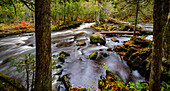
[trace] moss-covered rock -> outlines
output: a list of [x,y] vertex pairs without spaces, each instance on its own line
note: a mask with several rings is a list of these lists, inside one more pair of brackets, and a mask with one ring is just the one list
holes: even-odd
[[117,46],[116,48],[115,46],[113,50],[116,52],[122,52],[122,51],[126,52],[127,50],[128,49],[123,46]]
[[102,79],[99,79],[98,82],[98,88],[102,91],[111,91],[109,90],[116,91],[126,91],[126,88],[124,82],[122,82],[122,81],[119,76],[118,76],[109,70],[106,70],[106,77]]
[[129,48],[128,49],[132,47],[137,48],[141,48],[141,45],[137,45],[133,43],[135,42],[130,40],[128,41],[123,44],[125,47],[125,48]]
[[85,43],[87,42],[83,41],[76,44],[78,46],[85,46],[87,44]]
[[149,46],[149,43],[151,40],[139,37],[135,36],[133,36],[130,38],[131,42],[132,40],[135,45],[139,45],[144,48],[145,47]]
[[66,56],[70,56],[70,54],[66,52],[62,51],[59,53],[58,61],[57,59],[58,62],[63,62],[64,63],[65,62],[65,58]]
[[98,54],[98,52],[94,52],[90,54],[89,57],[90,59],[95,60],[97,58]]
[[118,54],[122,55],[124,60],[128,62],[126,63],[134,70],[138,70],[139,72],[139,74],[140,72],[142,76],[146,76],[149,75],[150,66],[148,65],[150,65],[151,55],[152,49],[150,45],[152,44],[152,41],[148,40],[147,39],[135,36],[134,36],[132,37],[131,38],[131,39],[123,44],[125,46],[118,46],[114,48],[114,52],[115,50]]
[[70,56],[70,54],[66,52],[62,51],[59,53],[59,56],[64,56],[62,57],[69,56]]
[[90,43],[95,44],[100,43],[101,45],[105,45],[106,44],[106,40],[104,36],[100,34],[93,34],[91,35],[90,36]]
[[[120,30],[125,31],[133,31],[135,26],[130,24],[127,25],[127,24],[123,26]],[[142,29],[142,27],[138,26],[136,27],[136,31],[141,31]]]

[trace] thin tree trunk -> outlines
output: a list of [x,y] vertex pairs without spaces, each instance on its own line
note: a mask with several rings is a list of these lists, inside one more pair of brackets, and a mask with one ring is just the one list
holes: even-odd
[[34,69],[35,65],[34,67],[34,61],[33,63],[33,70],[32,74],[33,72],[32,77],[32,81],[31,90],[33,90],[34,82],[35,77],[34,79],[35,75],[34,73],[35,73]]
[[64,23],[65,25],[65,20],[66,22],[65,17],[65,1],[64,3],[64,16],[63,14],[64,19]]
[[169,31],[167,27],[168,27],[167,23],[168,25],[168,15],[170,7],[170,1],[169,0],[165,0],[163,3],[163,19],[164,23],[163,21],[164,28],[163,26],[164,30],[164,34],[163,45],[163,50],[164,48],[163,52],[163,56],[167,61],[168,59],[168,54],[167,53],[168,49],[166,48],[168,48],[167,43],[168,45],[168,35],[169,37],[168,32]]
[[153,20],[154,24],[153,22],[154,25],[153,30],[153,47],[152,54],[151,69],[150,77],[149,82],[149,87],[150,91],[159,91],[161,90],[160,85],[161,68],[162,62],[162,48],[163,40],[162,42],[163,32],[163,20],[162,22],[163,18],[162,5],[162,0],[154,0],[154,5]]
[[136,36],[136,29],[138,17],[139,5],[139,0],[137,0],[136,9],[136,13],[135,24],[133,36]]
[[35,85],[35,91],[52,91],[52,74],[51,65],[52,61],[51,56],[51,33],[50,16],[50,4],[51,0],[35,0],[35,24],[36,48],[36,68]]
[[26,81],[27,85],[27,91],[29,91],[29,64],[27,60],[28,59],[27,57],[25,61],[26,67],[26,73],[27,77]]
[[165,59],[168,61],[170,61],[170,18],[169,20],[166,27],[165,32],[165,36],[164,40],[166,41],[164,41],[165,47],[164,49],[165,53]]

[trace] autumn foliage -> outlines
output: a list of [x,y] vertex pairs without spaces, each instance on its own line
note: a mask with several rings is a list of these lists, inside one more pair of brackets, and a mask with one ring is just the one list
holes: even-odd
[[24,21],[23,21],[21,25],[19,22],[17,26],[14,27],[18,28],[23,29],[27,28],[30,24]]

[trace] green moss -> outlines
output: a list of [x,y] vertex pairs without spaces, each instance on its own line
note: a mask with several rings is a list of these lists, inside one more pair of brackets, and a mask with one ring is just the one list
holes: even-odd
[[90,40],[92,44],[96,44],[99,43],[105,45],[106,42],[103,36],[102,38],[102,35],[98,34],[93,34],[91,35],[90,36]]
[[98,52],[94,52],[90,54],[89,57],[90,59],[95,60],[97,58]]
[[93,27],[93,28],[98,26],[96,25],[98,24],[94,24],[90,26]]

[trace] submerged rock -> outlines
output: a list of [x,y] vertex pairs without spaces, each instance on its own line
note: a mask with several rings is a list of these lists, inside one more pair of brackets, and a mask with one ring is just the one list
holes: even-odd
[[107,51],[113,51],[112,48],[108,48]]
[[89,57],[91,60],[95,60],[97,58],[98,54],[98,52],[94,52],[90,54]]
[[100,34],[93,34],[91,35],[90,36],[90,43],[95,44],[100,43],[101,45],[105,45],[106,44],[106,40],[104,36]]
[[104,57],[108,57],[109,55],[109,53],[101,52],[100,51],[100,55],[102,55]]
[[118,42],[119,44],[119,40],[117,40],[114,38],[110,39],[115,42]]

